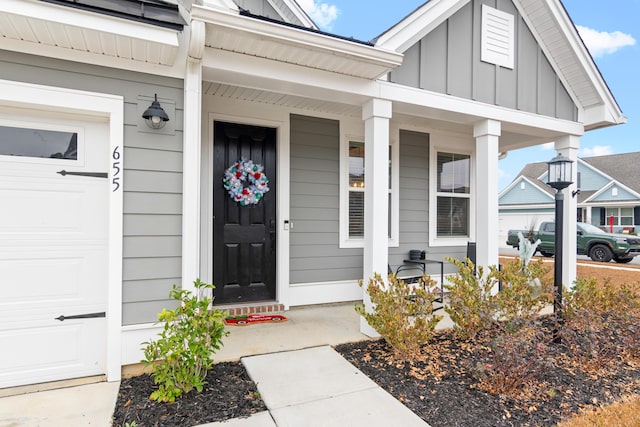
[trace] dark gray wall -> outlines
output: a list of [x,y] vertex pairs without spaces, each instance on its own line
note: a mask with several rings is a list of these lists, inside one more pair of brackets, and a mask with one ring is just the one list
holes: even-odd
[[291,131],[290,214],[294,227],[290,233],[290,284],[301,283],[361,279],[363,270],[362,259],[363,249],[339,249],[339,187],[340,153],[340,129],[338,121],[295,115],[291,115]]
[[[0,51],[0,78],[9,80],[124,96],[124,168],[123,321],[125,325],[156,321],[159,311],[173,304],[167,300],[172,284],[181,284],[181,253],[183,81],[175,79],[62,61],[4,51]],[[156,93],[160,99],[171,100],[162,104],[170,115],[170,122],[159,132],[151,131],[139,117],[149,103],[146,99]]]
[[[403,65],[391,73],[390,78],[392,82],[491,104],[567,120],[577,120],[577,109],[524,21],[511,0],[473,0],[438,27],[406,51]],[[515,16],[515,64],[513,70],[480,61],[481,21],[481,8],[483,3]]]

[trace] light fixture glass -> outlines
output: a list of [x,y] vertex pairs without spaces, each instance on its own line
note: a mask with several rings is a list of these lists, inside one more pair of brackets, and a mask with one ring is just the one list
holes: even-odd
[[548,162],[548,185],[557,190],[561,190],[572,184],[571,177],[572,179],[572,165],[573,161],[562,156],[562,154],[559,154]]
[[154,95],[154,100],[150,106],[145,111],[142,116],[145,120],[148,126],[153,129],[159,129],[163,128],[167,121],[169,121],[169,117],[163,109],[157,99],[157,94]]

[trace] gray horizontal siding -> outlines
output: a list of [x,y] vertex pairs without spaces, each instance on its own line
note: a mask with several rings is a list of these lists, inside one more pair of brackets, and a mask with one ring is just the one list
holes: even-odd
[[362,249],[339,249],[339,183],[340,137],[339,122],[331,120],[295,115],[291,115],[291,156],[290,211],[293,227],[290,233],[290,280],[291,284],[314,282],[354,280],[362,277]]
[[[411,249],[426,250],[428,259],[443,261],[445,273],[456,272],[454,265],[446,261],[447,257],[462,259],[466,253],[466,247],[429,247],[429,134],[402,130],[400,134],[399,161],[399,246],[389,248],[389,263],[393,270],[407,258]],[[426,266],[428,275],[437,275],[440,271],[438,264],[430,264]]]
[[[124,96],[124,201],[123,324],[154,322],[162,308],[175,305],[167,298],[173,282],[180,285],[181,267],[182,155],[183,103],[183,80],[131,72],[123,70],[68,62],[0,50],[0,78],[9,80]],[[140,115],[156,92],[161,101],[171,117],[166,127],[158,132],[148,129]]]
[[425,250],[428,246],[429,236],[429,220],[428,199],[429,177],[429,134],[400,130],[399,165],[399,238],[400,242],[399,247],[389,248],[389,264],[394,268],[401,264],[403,259],[407,258],[410,250],[415,249]]
[[[463,7],[446,21],[404,52],[405,58],[402,65],[390,73],[390,80],[400,84],[533,113],[568,120],[577,120],[577,109],[519,12],[511,0],[473,0]],[[480,61],[481,19],[481,4],[485,4],[515,16],[515,52],[516,58],[513,70]]]

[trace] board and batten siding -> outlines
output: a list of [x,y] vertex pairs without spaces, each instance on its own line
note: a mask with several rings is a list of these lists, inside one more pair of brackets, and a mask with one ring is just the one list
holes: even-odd
[[[403,64],[389,74],[392,82],[458,97],[561,119],[576,121],[578,112],[576,107],[524,20],[511,0],[473,0],[404,52]],[[514,70],[481,61],[481,10],[483,4],[513,15],[515,19],[515,57]]]
[[504,205],[540,204],[550,203],[554,203],[554,197],[548,193],[543,191],[529,182],[522,180],[514,186],[506,193],[499,198],[499,204]]
[[290,284],[357,280],[362,277],[363,267],[363,250],[339,248],[340,126],[338,121],[291,114],[290,159],[290,215],[293,228],[290,232]]
[[[124,152],[123,285],[123,325],[155,322],[160,311],[175,304],[167,298],[173,283],[181,285],[182,174],[183,84],[182,80],[84,64],[73,63],[0,50],[0,79],[124,96]],[[141,117],[142,111],[148,107],[155,92],[171,119],[161,131],[151,131]]]

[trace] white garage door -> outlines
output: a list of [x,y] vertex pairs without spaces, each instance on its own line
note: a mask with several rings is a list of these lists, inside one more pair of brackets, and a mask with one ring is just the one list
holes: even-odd
[[499,247],[507,247],[506,243],[508,236],[508,231],[512,229],[522,229],[527,230],[533,226],[536,231],[543,221],[554,221],[554,213],[501,213],[499,220]]
[[3,109],[0,113],[0,350],[0,387],[4,387],[104,374],[106,357],[107,241],[108,232],[108,194],[107,179],[100,175],[108,171],[108,127],[106,122],[41,112]]

